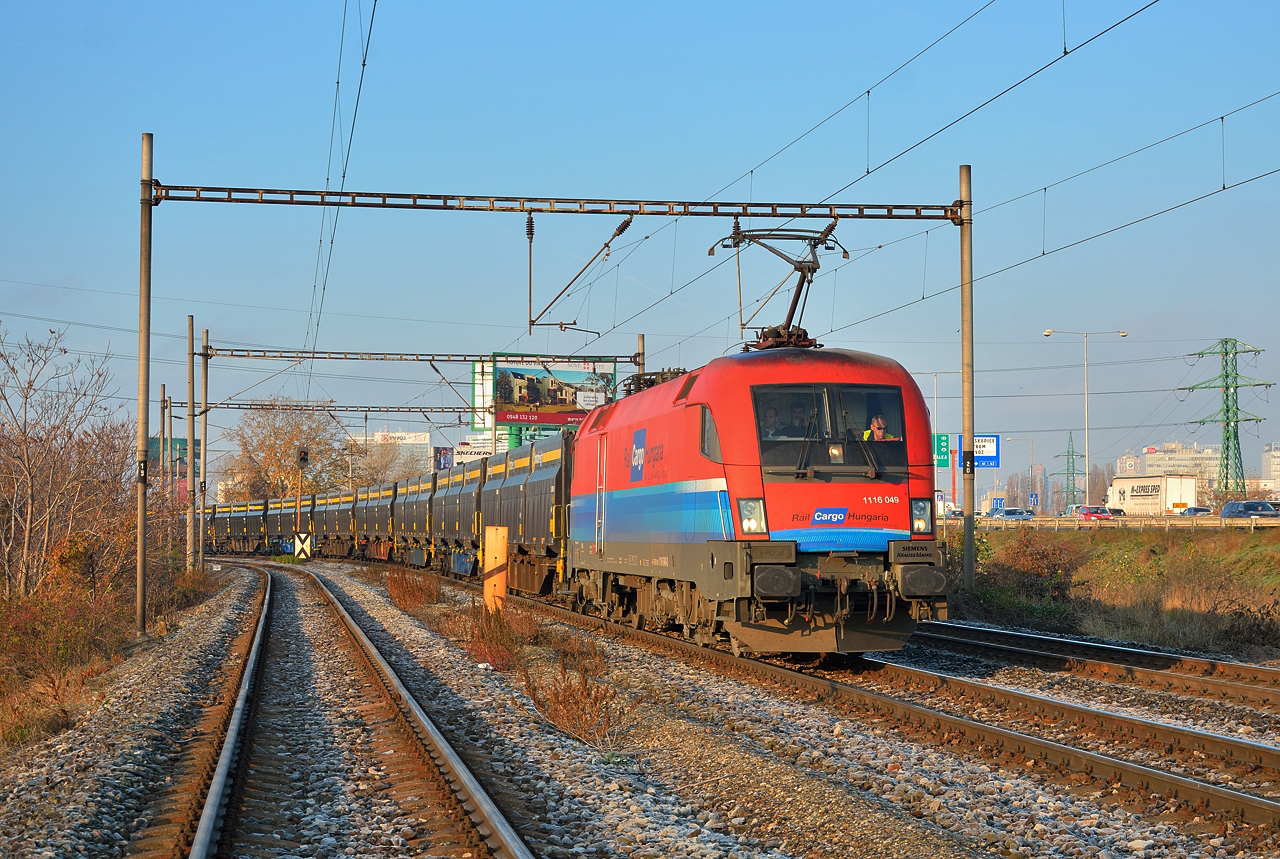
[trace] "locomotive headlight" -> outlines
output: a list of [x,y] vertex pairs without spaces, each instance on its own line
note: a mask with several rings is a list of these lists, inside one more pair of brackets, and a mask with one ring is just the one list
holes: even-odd
[[912,533],[919,534],[931,533],[933,529],[932,499],[911,499]]
[[834,464],[843,464],[843,445],[836,443],[828,445],[828,453],[829,463]]
[[751,499],[738,499],[737,504],[741,529],[744,534],[762,534],[767,533],[768,529],[763,498],[753,498]]

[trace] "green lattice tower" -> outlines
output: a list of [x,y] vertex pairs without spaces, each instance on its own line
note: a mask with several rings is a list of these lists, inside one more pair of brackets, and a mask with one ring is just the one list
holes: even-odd
[[1239,442],[1238,425],[1244,422],[1260,422],[1263,418],[1241,411],[1238,404],[1238,390],[1242,387],[1269,387],[1274,384],[1238,375],[1238,355],[1245,354],[1260,354],[1262,350],[1227,337],[1216,342],[1213,347],[1193,354],[1198,357],[1221,356],[1221,372],[1219,376],[1185,388],[1189,391],[1214,388],[1220,388],[1222,392],[1222,406],[1217,413],[1192,422],[1197,424],[1220,423],[1223,429],[1216,489],[1221,492],[1243,492],[1245,488],[1243,467]]
[[1068,441],[1068,447],[1066,452],[1056,455],[1055,458],[1066,458],[1066,466],[1064,471],[1050,473],[1051,476],[1064,475],[1066,479],[1067,506],[1075,505],[1078,490],[1077,479],[1081,473],[1076,469],[1075,460],[1084,456],[1076,451],[1074,447],[1073,434],[1069,432]]

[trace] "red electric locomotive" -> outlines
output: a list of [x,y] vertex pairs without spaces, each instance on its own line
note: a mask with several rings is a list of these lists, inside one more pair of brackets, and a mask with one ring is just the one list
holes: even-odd
[[563,586],[581,606],[636,624],[678,625],[686,636],[706,642],[726,635],[736,651],[856,652],[899,648],[921,619],[946,617],[944,562],[934,535],[933,464],[929,418],[920,390],[902,366],[889,359],[861,352],[807,348],[769,348],[724,358],[591,412],[574,440],[568,554]]

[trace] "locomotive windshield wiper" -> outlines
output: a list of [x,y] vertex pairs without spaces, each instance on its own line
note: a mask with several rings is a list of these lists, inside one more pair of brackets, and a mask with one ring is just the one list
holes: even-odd
[[862,433],[852,428],[853,424],[847,411],[841,412],[845,420],[845,426],[850,428],[845,431],[847,436],[851,435],[858,444],[863,454],[867,467],[866,477],[873,480],[884,468],[872,446],[868,444]]
[[805,468],[805,464],[810,448],[810,428],[814,428],[814,440],[816,440],[816,421],[817,409],[815,408],[810,414],[802,441],[799,458],[796,466],[795,473],[797,477],[802,477],[810,476],[809,470]]

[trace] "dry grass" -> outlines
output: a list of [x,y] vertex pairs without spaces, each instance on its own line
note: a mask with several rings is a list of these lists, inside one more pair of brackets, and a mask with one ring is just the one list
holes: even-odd
[[1022,532],[980,534],[976,588],[966,592],[959,588],[959,545],[951,548],[949,563],[955,618],[993,621],[1182,649],[1230,653],[1247,658],[1273,658],[1280,653],[1280,534],[1237,531],[1196,533],[1153,531]]

